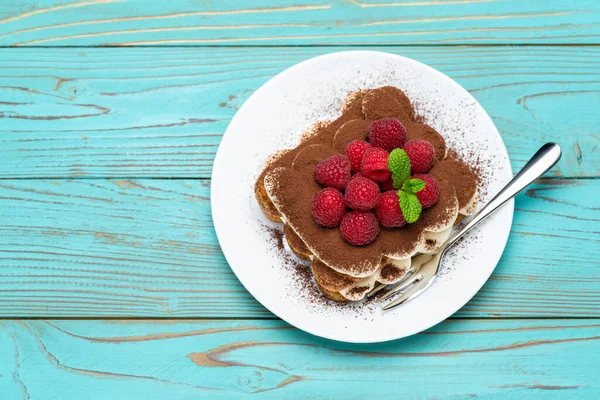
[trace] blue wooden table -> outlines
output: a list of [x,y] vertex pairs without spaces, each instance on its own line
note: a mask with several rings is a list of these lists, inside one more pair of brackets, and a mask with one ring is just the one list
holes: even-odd
[[[600,3],[596,1],[450,0],[247,1],[9,0],[0,2],[0,386],[0,399],[231,399],[249,396],[272,399],[464,399],[600,399],[600,228]],[[475,96],[494,120],[507,146],[515,170],[544,142],[555,141],[563,146],[564,158],[546,177],[516,199],[515,218],[507,248],[493,276],[476,297],[450,319],[425,332],[406,339],[378,345],[350,345],[314,338],[276,319],[245,291],[229,268],[219,248],[211,218],[209,196],[211,165],[221,137],[235,111],[256,89],[276,73],[308,57],[349,48],[378,49],[415,58],[451,76]]]

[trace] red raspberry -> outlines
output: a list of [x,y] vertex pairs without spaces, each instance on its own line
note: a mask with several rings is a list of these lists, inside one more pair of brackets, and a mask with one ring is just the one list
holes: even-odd
[[346,212],[346,208],[343,195],[339,190],[332,188],[325,188],[320,191],[313,197],[312,210],[312,214],[315,221],[320,225],[327,227],[334,227],[338,226],[343,217]]
[[380,195],[380,191],[378,185],[369,179],[361,176],[355,176],[347,184],[344,197],[347,206],[354,210],[367,211],[375,207],[379,201]]
[[379,186],[382,192],[384,192],[395,189],[394,188],[393,185],[393,179],[391,178],[384,182],[379,182]]
[[402,148],[406,141],[406,129],[396,118],[384,118],[371,123],[368,129],[369,135],[369,140],[372,146],[382,148],[389,152],[396,148]]
[[439,188],[438,184],[433,176],[426,174],[416,174],[410,178],[417,179],[421,179],[425,181],[425,188],[420,191],[416,193],[417,197],[423,208],[428,208],[436,204],[439,198]]
[[380,224],[386,228],[403,227],[406,223],[401,210],[397,191],[391,190],[382,194],[380,201],[375,210],[375,214]]
[[352,211],[343,216],[340,227],[340,231],[343,238],[349,243],[356,246],[360,246],[368,244],[374,241],[379,231],[379,225],[375,216],[372,212],[356,211]]
[[361,140],[357,140],[348,144],[346,151],[346,155],[350,161],[351,167],[351,172],[354,173],[360,171],[362,159],[364,154],[367,149],[371,148],[371,145],[365,141]]
[[340,190],[344,189],[350,178],[350,163],[348,159],[345,155],[334,155],[324,160],[317,164],[314,171],[314,175],[317,182],[326,187],[332,187]]
[[361,171],[362,175],[376,182],[384,182],[391,178],[391,174],[388,168],[388,160],[389,154],[381,148],[375,147],[365,150],[361,165]]
[[424,140],[417,139],[406,142],[404,149],[410,160],[412,173],[427,173],[432,166],[435,160],[435,150],[432,144]]

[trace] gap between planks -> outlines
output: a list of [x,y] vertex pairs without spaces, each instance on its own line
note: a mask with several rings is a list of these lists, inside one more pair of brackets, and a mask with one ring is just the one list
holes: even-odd
[[[53,317],[49,316],[31,317],[7,316],[0,316],[0,321],[7,320],[38,321],[132,321],[264,321],[279,320],[281,319],[274,315],[269,317],[144,317],[140,316],[106,317]],[[451,317],[445,320],[459,321],[494,320],[512,321],[531,320],[598,320],[598,316],[578,316],[574,317],[570,316],[558,316],[546,317],[542,316],[522,317],[504,317],[498,316],[476,317]]]
[[494,47],[498,48],[503,47],[600,47],[600,43],[591,43],[587,44],[577,43],[535,43],[518,43],[517,44],[507,43],[474,44],[460,43],[436,43],[402,44],[309,44],[287,45],[217,45],[219,44],[211,45],[75,45],[53,46],[34,45],[22,46],[14,46],[0,45],[0,49],[62,49],[81,49],[104,48],[111,49],[130,48],[153,49],[183,48],[192,49],[224,49],[247,48],[344,48],[360,48],[364,49],[373,48],[401,48],[424,47],[466,47],[479,48]]
[[[0,177],[0,181],[13,181],[17,180],[22,181],[37,181],[46,180],[50,181],[63,180],[75,181],[76,180],[191,180],[210,181],[211,177],[180,177],[176,176],[172,177],[146,177],[124,176],[90,176],[82,177],[78,176],[72,177],[66,176],[64,177],[54,177],[50,178],[46,177],[42,178],[34,177]],[[591,180],[600,179],[600,176],[572,176],[574,177],[566,176],[543,176],[537,180]],[[515,175],[516,171],[512,174]]]

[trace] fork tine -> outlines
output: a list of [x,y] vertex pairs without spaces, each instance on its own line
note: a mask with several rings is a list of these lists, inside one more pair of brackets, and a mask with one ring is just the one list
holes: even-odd
[[436,276],[434,276],[429,280],[415,285],[395,300],[384,306],[382,308],[383,311],[388,311],[401,305],[417,297],[428,289],[436,278]]
[[367,298],[372,296],[379,292],[387,286],[386,284],[380,283],[378,282],[376,286],[369,292],[368,292],[366,296]]
[[388,284],[378,283],[378,285],[373,288],[367,295],[367,297],[371,297],[385,288],[387,288],[401,285],[404,282],[412,276],[416,271],[412,269],[411,269],[397,282],[392,284]]
[[398,293],[403,291],[414,284],[422,280],[423,279],[423,275],[421,274],[417,274],[419,275],[414,276],[410,279],[406,281],[402,284],[394,288],[389,292],[379,299],[376,300],[376,302],[380,302],[388,299]]

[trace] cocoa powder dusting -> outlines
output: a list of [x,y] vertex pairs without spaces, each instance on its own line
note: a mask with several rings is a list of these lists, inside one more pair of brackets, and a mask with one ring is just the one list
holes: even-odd
[[380,272],[380,274],[381,278],[386,281],[394,280],[400,277],[399,276],[399,275],[403,275],[405,271],[404,270],[399,268],[393,264],[385,264]]
[[355,295],[363,293],[369,290],[369,287],[367,286],[355,286],[357,287],[353,287],[349,292],[351,295]]
[[442,167],[451,179],[456,191],[456,193],[459,203],[459,208],[461,208],[468,204],[476,192],[476,182],[475,177],[468,166],[464,163],[457,160],[449,159],[441,161]]
[[[415,247],[422,240],[422,232],[428,228],[434,228],[452,223],[452,219],[456,217],[456,192],[453,185],[453,181],[437,163],[429,172],[438,182],[440,189],[440,196],[437,204],[423,212],[421,219],[415,223],[401,229],[382,230],[374,243],[360,247],[351,245],[344,241],[337,229],[323,228],[316,224],[310,216],[312,212],[312,197],[323,188],[314,181],[314,165],[329,156],[340,153],[352,140],[366,139],[371,119],[383,117],[396,117],[404,124],[410,137],[416,138],[420,137],[434,142],[436,149],[442,154],[446,153],[445,143],[442,137],[430,126],[413,122],[414,112],[407,98],[400,90],[384,87],[363,92],[362,97],[362,117],[356,118],[356,107],[352,106],[334,122],[322,128],[297,147],[284,155],[281,160],[266,168],[262,175],[270,198],[277,208],[316,257],[329,267],[345,275],[363,277],[374,273],[379,267],[383,255],[393,256],[411,253]],[[358,104],[361,96],[356,96],[352,99]]]
[[286,246],[283,232],[280,228],[262,225],[261,230],[265,235],[267,240],[272,244],[277,256],[281,263],[280,267],[287,271],[291,282],[282,282],[285,287],[288,296],[295,298],[303,302],[308,309],[315,313],[322,313],[326,314],[329,311],[335,311],[347,313],[354,313],[356,317],[362,316],[366,319],[372,319],[372,317],[364,314],[365,310],[370,313],[376,309],[374,302],[375,298],[366,299],[360,302],[346,303],[330,300],[323,295],[314,281],[314,278],[309,263],[297,260]]
[[338,292],[351,286],[358,280],[355,278],[341,274],[330,268],[316,258],[312,263],[311,267],[316,281],[322,286],[328,290]]
[[[276,209],[293,229],[300,243],[304,243],[308,253],[312,252],[319,261],[312,268],[306,263],[299,260],[287,249],[282,230],[265,227],[286,270],[293,272],[294,280],[302,298],[313,306],[355,309],[358,305],[372,309],[371,298],[359,303],[338,303],[324,298],[313,279],[326,289],[336,292],[350,286],[358,279],[351,276],[365,276],[373,273],[379,268],[382,255],[395,255],[408,253],[423,239],[422,234],[425,229],[453,222],[458,210],[456,199],[461,207],[469,200],[485,179],[482,172],[485,168],[465,164],[459,154],[447,148],[446,140],[433,128],[425,123],[425,118],[416,114],[410,101],[402,91],[391,86],[353,93],[344,105],[342,115],[334,121],[317,123],[302,139],[297,147],[280,153],[268,163],[255,184],[265,186],[268,196],[262,196],[257,200],[270,203],[260,206],[264,209]],[[429,173],[437,180],[440,190],[440,197],[437,204],[423,211],[420,220],[401,229],[381,229],[378,239],[366,246],[352,246],[343,240],[337,228],[324,228],[316,224],[312,217],[312,196],[323,188],[314,180],[314,166],[320,161],[332,155],[342,153],[350,141],[367,139],[369,125],[373,120],[386,117],[395,117],[407,128],[407,139],[424,139],[433,144],[438,160]],[[388,279],[398,272],[398,268],[386,268],[381,271],[382,279]],[[356,287],[351,290],[353,294],[361,293],[366,287]],[[426,240],[426,247],[432,247],[436,244],[434,240]]]
[[467,151],[466,156],[462,156],[454,150],[448,150],[448,159],[459,161],[462,165],[467,166],[471,174],[472,180],[474,178],[476,190],[481,198],[487,198],[488,194],[489,172],[493,166],[492,160],[483,160],[472,150]]

